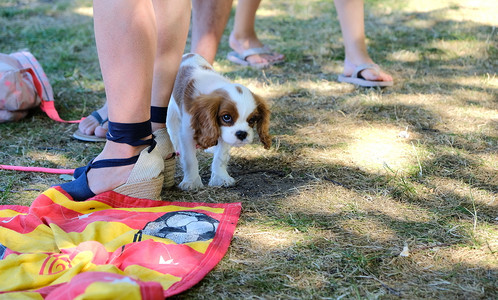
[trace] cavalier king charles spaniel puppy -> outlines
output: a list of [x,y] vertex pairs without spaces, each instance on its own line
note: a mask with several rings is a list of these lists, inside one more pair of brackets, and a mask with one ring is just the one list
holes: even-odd
[[242,146],[251,143],[254,137],[253,128],[257,131],[260,139],[265,149],[269,149],[271,145],[271,138],[269,134],[270,113],[268,105],[264,99],[254,94],[247,88],[239,84],[235,84],[213,70],[212,66],[200,55],[190,53],[184,55],[177,75],[171,100],[169,104],[166,125],[174,147],[179,156],[184,175],[183,179],[179,186],[183,190],[193,190],[203,187],[199,173],[196,149],[207,149],[214,154],[211,170],[211,176],[209,186],[233,186],[235,181],[227,172],[230,148]]

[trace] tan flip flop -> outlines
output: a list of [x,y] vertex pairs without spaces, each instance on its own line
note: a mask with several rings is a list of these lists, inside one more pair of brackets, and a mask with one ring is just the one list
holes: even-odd
[[384,87],[393,86],[393,81],[377,81],[367,80],[361,76],[361,72],[367,69],[372,69],[380,73],[380,67],[375,64],[361,64],[356,67],[355,70],[351,76],[339,75],[338,77],[338,81],[341,82],[349,83],[363,87]]
[[227,59],[232,62],[244,66],[248,66],[256,68],[265,68],[276,64],[283,63],[284,59],[274,61],[267,63],[251,63],[246,59],[250,56],[255,55],[260,55],[265,54],[272,55],[276,54],[268,47],[264,46],[259,48],[251,48],[246,50],[241,53],[235,52],[237,51],[232,51],[227,54]]

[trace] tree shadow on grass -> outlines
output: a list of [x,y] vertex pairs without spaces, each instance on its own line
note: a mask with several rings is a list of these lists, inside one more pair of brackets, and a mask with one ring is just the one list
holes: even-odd
[[[271,243],[266,249],[255,231],[253,236],[247,230],[235,235],[228,257],[198,285],[177,298],[203,298],[206,292],[233,297],[261,296],[276,297],[283,294],[291,298],[306,297],[310,286],[316,285],[315,297],[338,296],[345,293],[355,293],[351,286],[358,286],[358,296],[363,297],[379,291],[392,296],[421,296],[433,295],[463,297],[492,297],[495,293],[493,280],[498,274],[498,269],[479,266],[461,261],[452,251],[458,252],[464,244],[469,249],[482,247],[469,230],[455,228],[455,221],[472,220],[472,199],[447,191],[444,197],[429,199],[404,191],[398,192],[398,183],[389,176],[383,176],[344,166],[334,165],[329,167],[327,178],[322,174],[317,174],[318,178],[303,177],[296,180],[299,170],[288,171],[283,168],[272,171],[271,183],[260,185],[253,182],[262,182],[262,174],[255,172],[248,176],[248,172],[235,171],[235,177],[241,176],[237,185],[221,192],[231,195],[227,200],[238,199],[242,201],[244,210],[241,220],[242,225],[253,224],[268,232],[267,242],[274,238],[278,240],[292,239],[281,245]],[[379,190],[390,191],[393,200],[415,212],[419,210],[429,213],[430,219],[426,221],[416,221],[386,214],[385,210],[357,207],[336,210],[332,209],[311,212],[308,206],[287,205],[288,200],[303,191],[326,187],[333,189],[349,189],[360,198],[370,194],[375,202]],[[494,208],[477,203],[480,224],[494,225]],[[398,257],[404,243],[410,241],[411,258]],[[237,159],[238,163],[242,163],[245,170],[255,169],[259,162]],[[360,230],[353,225],[371,223],[381,228],[372,228],[372,232]],[[426,261],[425,257],[440,256],[438,267],[430,267],[432,258]],[[378,231],[386,230],[393,233],[380,239],[376,237]],[[445,288],[440,290],[436,284],[445,277]],[[229,291],[223,290],[227,283],[235,287]],[[283,230],[289,234],[279,237],[278,230]],[[359,187],[355,179],[361,180],[365,185]],[[398,275],[387,275],[394,272]]]
[[[192,289],[176,297],[180,299],[189,298],[204,299],[206,294],[233,297],[272,297],[307,298],[310,288],[313,287],[315,297],[336,297],[347,294],[364,297],[380,291],[385,295],[419,297],[433,296],[480,297],[491,298],[496,294],[493,279],[498,273],[496,268],[479,267],[471,263],[463,263],[456,257],[445,257],[453,247],[465,243],[472,243],[471,239],[451,237],[451,241],[441,235],[450,224],[445,224],[405,221],[390,217],[381,212],[370,211],[363,215],[345,212],[309,214],[307,210],[296,207],[292,212],[277,212],[263,217],[268,218],[266,228],[287,228],[290,233],[293,229],[299,233],[282,236],[274,235],[260,238],[257,231],[254,236],[249,233],[235,236],[228,254],[230,258],[225,260],[200,283]],[[347,222],[356,220],[362,222],[372,220],[383,223],[396,232],[395,237],[386,240],[377,240],[367,233],[361,234],[347,226]],[[410,257],[399,257],[404,241],[412,240]],[[424,261],[424,255],[440,257],[438,266],[430,266],[431,261]],[[262,248],[261,240],[271,240],[272,238],[282,241],[280,246],[278,242]],[[304,240],[300,234],[308,231],[317,232]],[[435,284],[445,277],[445,289],[440,289]],[[418,247],[417,242],[432,245],[428,247]],[[225,288],[227,283],[233,287],[228,292]],[[248,204],[259,212],[257,206]]]

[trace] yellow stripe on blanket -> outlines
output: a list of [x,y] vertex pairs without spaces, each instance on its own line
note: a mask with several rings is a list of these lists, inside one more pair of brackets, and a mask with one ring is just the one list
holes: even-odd
[[134,276],[138,278],[143,281],[154,281],[159,282],[162,286],[164,290],[168,289],[175,283],[181,281],[182,278],[174,276],[170,274],[163,274],[153,270],[137,265],[131,265],[125,269],[124,273],[130,276]]
[[13,217],[19,215],[26,215],[26,213],[23,213],[8,209],[4,209],[6,210],[0,210],[0,218],[8,218]]

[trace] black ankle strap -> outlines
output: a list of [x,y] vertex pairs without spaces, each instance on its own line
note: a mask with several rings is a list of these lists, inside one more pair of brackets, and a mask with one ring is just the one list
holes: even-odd
[[139,155],[137,155],[129,158],[119,159],[105,159],[94,162],[93,161],[89,164],[90,168],[97,169],[99,168],[116,167],[124,166],[134,164],[138,161]]
[[121,123],[113,122],[109,121],[107,134],[106,135],[107,140],[112,141],[118,143],[124,143],[133,146],[150,145],[149,153],[155,146],[156,142],[153,138],[145,140],[142,139],[152,134],[151,120],[140,123]]
[[168,107],[163,107],[151,106],[151,122],[158,123],[166,123],[167,111]]

